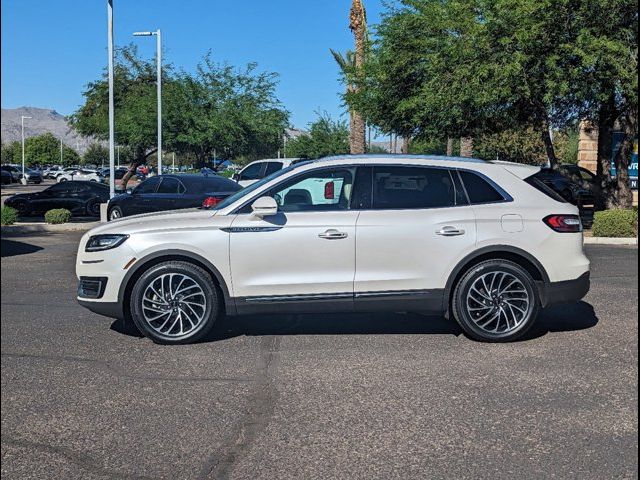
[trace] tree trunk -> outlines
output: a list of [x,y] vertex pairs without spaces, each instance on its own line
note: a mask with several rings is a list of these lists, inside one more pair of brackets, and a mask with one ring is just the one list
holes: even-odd
[[474,145],[473,144],[474,140],[473,137],[460,137],[460,157],[473,157],[473,149]]
[[[350,12],[350,29],[353,33],[355,42],[354,60],[355,72],[356,78],[360,78],[365,59],[367,29],[366,20],[366,14],[361,0],[352,0],[352,4]],[[356,111],[352,112],[353,117],[352,128],[350,132],[350,150],[351,154],[364,154],[366,151],[366,124],[361,114]],[[354,89],[359,90],[359,83],[357,80]]]
[[151,155],[156,152],[157,149],[153,149],[145,154],[143,151],[138,151],[136,154],[135,159],[130,165],[128,170],[121,180],[121,184],[122,190],[126,190],[127,183],[136,173],[137,168],[141,165],[145,163],[147,158]]
[[453,138],[449,137],[447,138],[446,155],[450,157],[453,156],[453,152],[454,142]]
[[410,136],[403,136],[402,138],[401,153],[404,154],[409,154],[411,140]]
[[623,117],[620,122],[623,130],[624,136],[615,153],[614,160],[616,168],[616,205],[620,208],[631,208],[633,204],[633,194],[630,187],[629,174],[629,165],[632,154],[634,138],[636,131],[636,121],[635,114],[631,113]]
[[541,134],[542,138],[545,148],[546,155],[551,169],[557,169],[558,163],[553,143],[549,129],[549,124],[545,122],[542,126],[542,130]]
[[615,92],[612,91],[609,97],[601,106],[599,110],[598,123],[597,167],[597,176],[600,192],[596,199],[596,210],[602,210],[611,206],[616,193],[612,190],[611,165],[613,134],[617,115],[615,101]]

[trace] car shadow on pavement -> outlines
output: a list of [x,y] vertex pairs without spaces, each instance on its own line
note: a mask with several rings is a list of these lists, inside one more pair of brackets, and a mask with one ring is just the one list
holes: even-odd
[[[455,321],[441,316],[430,316],[412,313],[380,313],[366,314],[304,314],[258,315],[231,317],[225,317],[220,320],[209,335],[197,343],[205,343],[219,341],[241,336],[284,335],[418,335],[442,334],[460,336],[463,332]],[[566,305],[543,310],[532,328],[520,341],[526,341],[541,337],[548,333],[576,331],[591,328],[598,323],[593,307],[584,301],[573,305]],[[143,336],[132,323],[115,320],[111,326],[112,330],[125,335],[139,337]]]
[[0,248],[2,258],[23,255],[33,253],[42,250],[43,248],[38,246],[23,242],[16,241],[2,238]]

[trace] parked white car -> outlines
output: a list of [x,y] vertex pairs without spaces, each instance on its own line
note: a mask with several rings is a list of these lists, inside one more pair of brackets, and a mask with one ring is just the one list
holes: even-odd
[[93,229],[82,237],[77,255],[78,301],[88,309],[108,316],[132,320],[142,333],[159,343],[182,343],[195,341],[207,334],[221,314],[269,313],[419,311],[435,314],[451,313],[468,336],[485,341],[509,341],[523,336],[532,326],[541,308],[557,303],[579,301],[589,290],[589,261],[583,253],[582,227],[577,210],[537,179],[538,167],[446,157],[396,156],[347,156],[302,163],[279,171],[225,199],[211,210],[193,210],[128,217]]
[[287,159],[264,159],[252,162],[248,164],[237,173],[235,173],[231,178],[244,187],[248,186],[270,175],[275,172],[300,162],[303,160],[297,158]]
[[101,182],[104,177],[95,170],[81,169],[77,169],[70,172],[66,172],[58,175],[56,178],[57,182],[61,182],[73,180],[76,181],[86,181]]

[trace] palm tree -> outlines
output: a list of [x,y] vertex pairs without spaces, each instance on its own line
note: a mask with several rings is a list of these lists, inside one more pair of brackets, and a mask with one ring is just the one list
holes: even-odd
[[[363,4],[361,0],[352,0],[350,12],[350,20],[349,27],[353,34],[355,42],[355,50],[353,54],[353,64],[356,76],[359,75],[364,64],[367,46],[367,35],[366,12]],[[350,134],[350,150],[352,154],[358,154],[365,153],[366,143],[366,127],[364,119],[357,111],[351,111],[352,118]],[[356,84],[353,88],[357,91],[358,87]]]
[[[346,83],[346,90],[347,94],[353,93],[356,87],[350,80],[350,76],[353,72],[355,68],[355,53],[348,49],[343,56],[343,54],[332,49],[330,51],[341,71],[343,77]],[[350,152],[354,153],[352,140],[355,129],[355,118],[357,114],[350,106],[349,110],[350,144]]]

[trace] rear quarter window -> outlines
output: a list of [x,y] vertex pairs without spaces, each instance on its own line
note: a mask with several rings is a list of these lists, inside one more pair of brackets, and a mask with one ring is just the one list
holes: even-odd
[[471,204],[476,204],[491,203],[507,201],[508,199],[489,182],[479,175],[475,173],[467,171],[459,171],[463,183]]
[[199,189],[201,193],[216,192],[236,192],[242,188],[238,183],[226,178],[222,177],[209,177],[201,179],[204,181],[199,182]]

